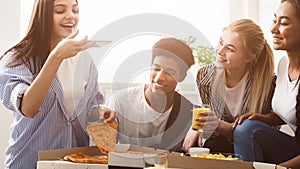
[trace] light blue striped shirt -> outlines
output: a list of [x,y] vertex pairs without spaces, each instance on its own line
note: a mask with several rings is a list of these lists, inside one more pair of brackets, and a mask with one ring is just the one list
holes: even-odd
[[[7,61],[7,60],[12,58],[12,52],[8,52],[0,62],[0,99],[4,106],[13,112],[14,120],[10,127],[10,134],[9,145],[6,152],[5,168],[14,169],[32,169],[36,168],[36,163],[38,159],[38,151],[43,150],[67,148],[82,146],[86,146],[90,143],[85,128],[88,121],[88,117],[93,107],[99,103],[103,102],[103,98],[100,92],[97,79],[98,74],[97,69],[91,58],[89,58],[91,61],[89,65],[86,65],[86,69],[79,71],[88,71],[89,76],[88,81],[85,87],[85,92],[82,99],[77,106],[73,115],[70,119],[66,118],[62,88],[57,76],[52,82],[45,99],[38,112],[34,118],[25,117],[20,110],[20,103],[23,95],[36,76],[32,74],[28,68],[24,64],[14,67],[7,67],[4,65]],[[81,57],[82,60],[87,58]],[[84,57],[90,57],[89,55]]]

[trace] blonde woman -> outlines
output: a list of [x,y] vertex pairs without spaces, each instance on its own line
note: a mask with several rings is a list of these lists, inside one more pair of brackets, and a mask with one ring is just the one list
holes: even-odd
[[[248,112],[269,113],[271,106],[270,105],[274,89],[275,78],[274,77],[274,57],[271,49],[265,39],[262,31],[260,27],[250,19],[242,19],[231,22],[228,26],[224,28],[218,44],[216,50],[217,59],[215,63],[200,68],[197,77],[197,83],[201,98],[203,103],[211,105],[212,112],[210,112],[206,118],[199,118],[198,121],[207,129],[201,134],[191,129],[186,136],[183,146],[186,150],[198,143],[198,146],[202,146],[210,148],[212,152],[233,152],[233,130],[232,123],[240,116]],[[202,144],[202,136],[207,140]]]

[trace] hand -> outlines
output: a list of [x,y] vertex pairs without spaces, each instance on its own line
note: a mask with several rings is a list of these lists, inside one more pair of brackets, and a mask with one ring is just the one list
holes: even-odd
[[202,136],[204,139],[208,139],[218,127],[220,122],[220,119],[216,116],[215,112],[211,111],[207,112],[203,112],[199,114],[202,115],[202,116],[196,119],[196,120],[200,123],[198,124],[203,126]]
[[264,121],[264,117],[265,118],[263,114],[256,113],[252,112],[249,112],[237,118],[233,124],[233,128],[234,130],[236,126],[240,124],[242,124],[242,122],[246,119],[253,120],[257,120]]
[[187,134],[185,138],[183,143],[183,147],[186,152],[188,152],[189,148],[193,147],[196,141],[198,141],[198,146],[201,147],[202,147],[202,140],[201,133],[197,131],[190,129]]
[[108,107],[101,105],[99,108],[100,115],[100,119],[104,119],[106,121],[104,122],[110,123],[114,122],[114,121],[116,117],[116,111]]
[[69,35],[69,36],[59,42],[56,46],[51,52],[52,55],[50,56],[55,56],[59,59],[61,60],[66,59],[72,57],[76,55],[84,49],[84,46],[87,42],[87,36],[83,37],[83,38],[78,40],[74,39],[78,34],[80,32],[77,30],[73,32]]

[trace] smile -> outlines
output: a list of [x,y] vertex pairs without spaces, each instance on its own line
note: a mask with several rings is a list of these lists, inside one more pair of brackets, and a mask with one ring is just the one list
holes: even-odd
[[73,28],[74,26],[74,24],[70,23],[65,23],[67,24],[60,24],[64,27],[66,27]]
[[277,43],[283,40],[283,38],[278,38],[274,37],[273,40],[274,43]]
[[216,59],[220,62],[226,62],[226,59],[219,57]]
[[162,88],[166,85],[159,84],[155,82],[153,83],[155,88]]

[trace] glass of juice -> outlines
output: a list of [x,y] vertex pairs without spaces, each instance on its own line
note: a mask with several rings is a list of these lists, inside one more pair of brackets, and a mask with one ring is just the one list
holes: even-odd
[[193,107],[193,111],[192,109],[193,114],[192,119],[192,129],[200,132],[203,132],[203,125],[199,125],[199,121],[198,123],[197,118],[201,117],[205,117],[200,113],[207,112],[211,111],[210,110],[210,105],[206,104],[202,104],[198,105],[199,104],[194,104]]

